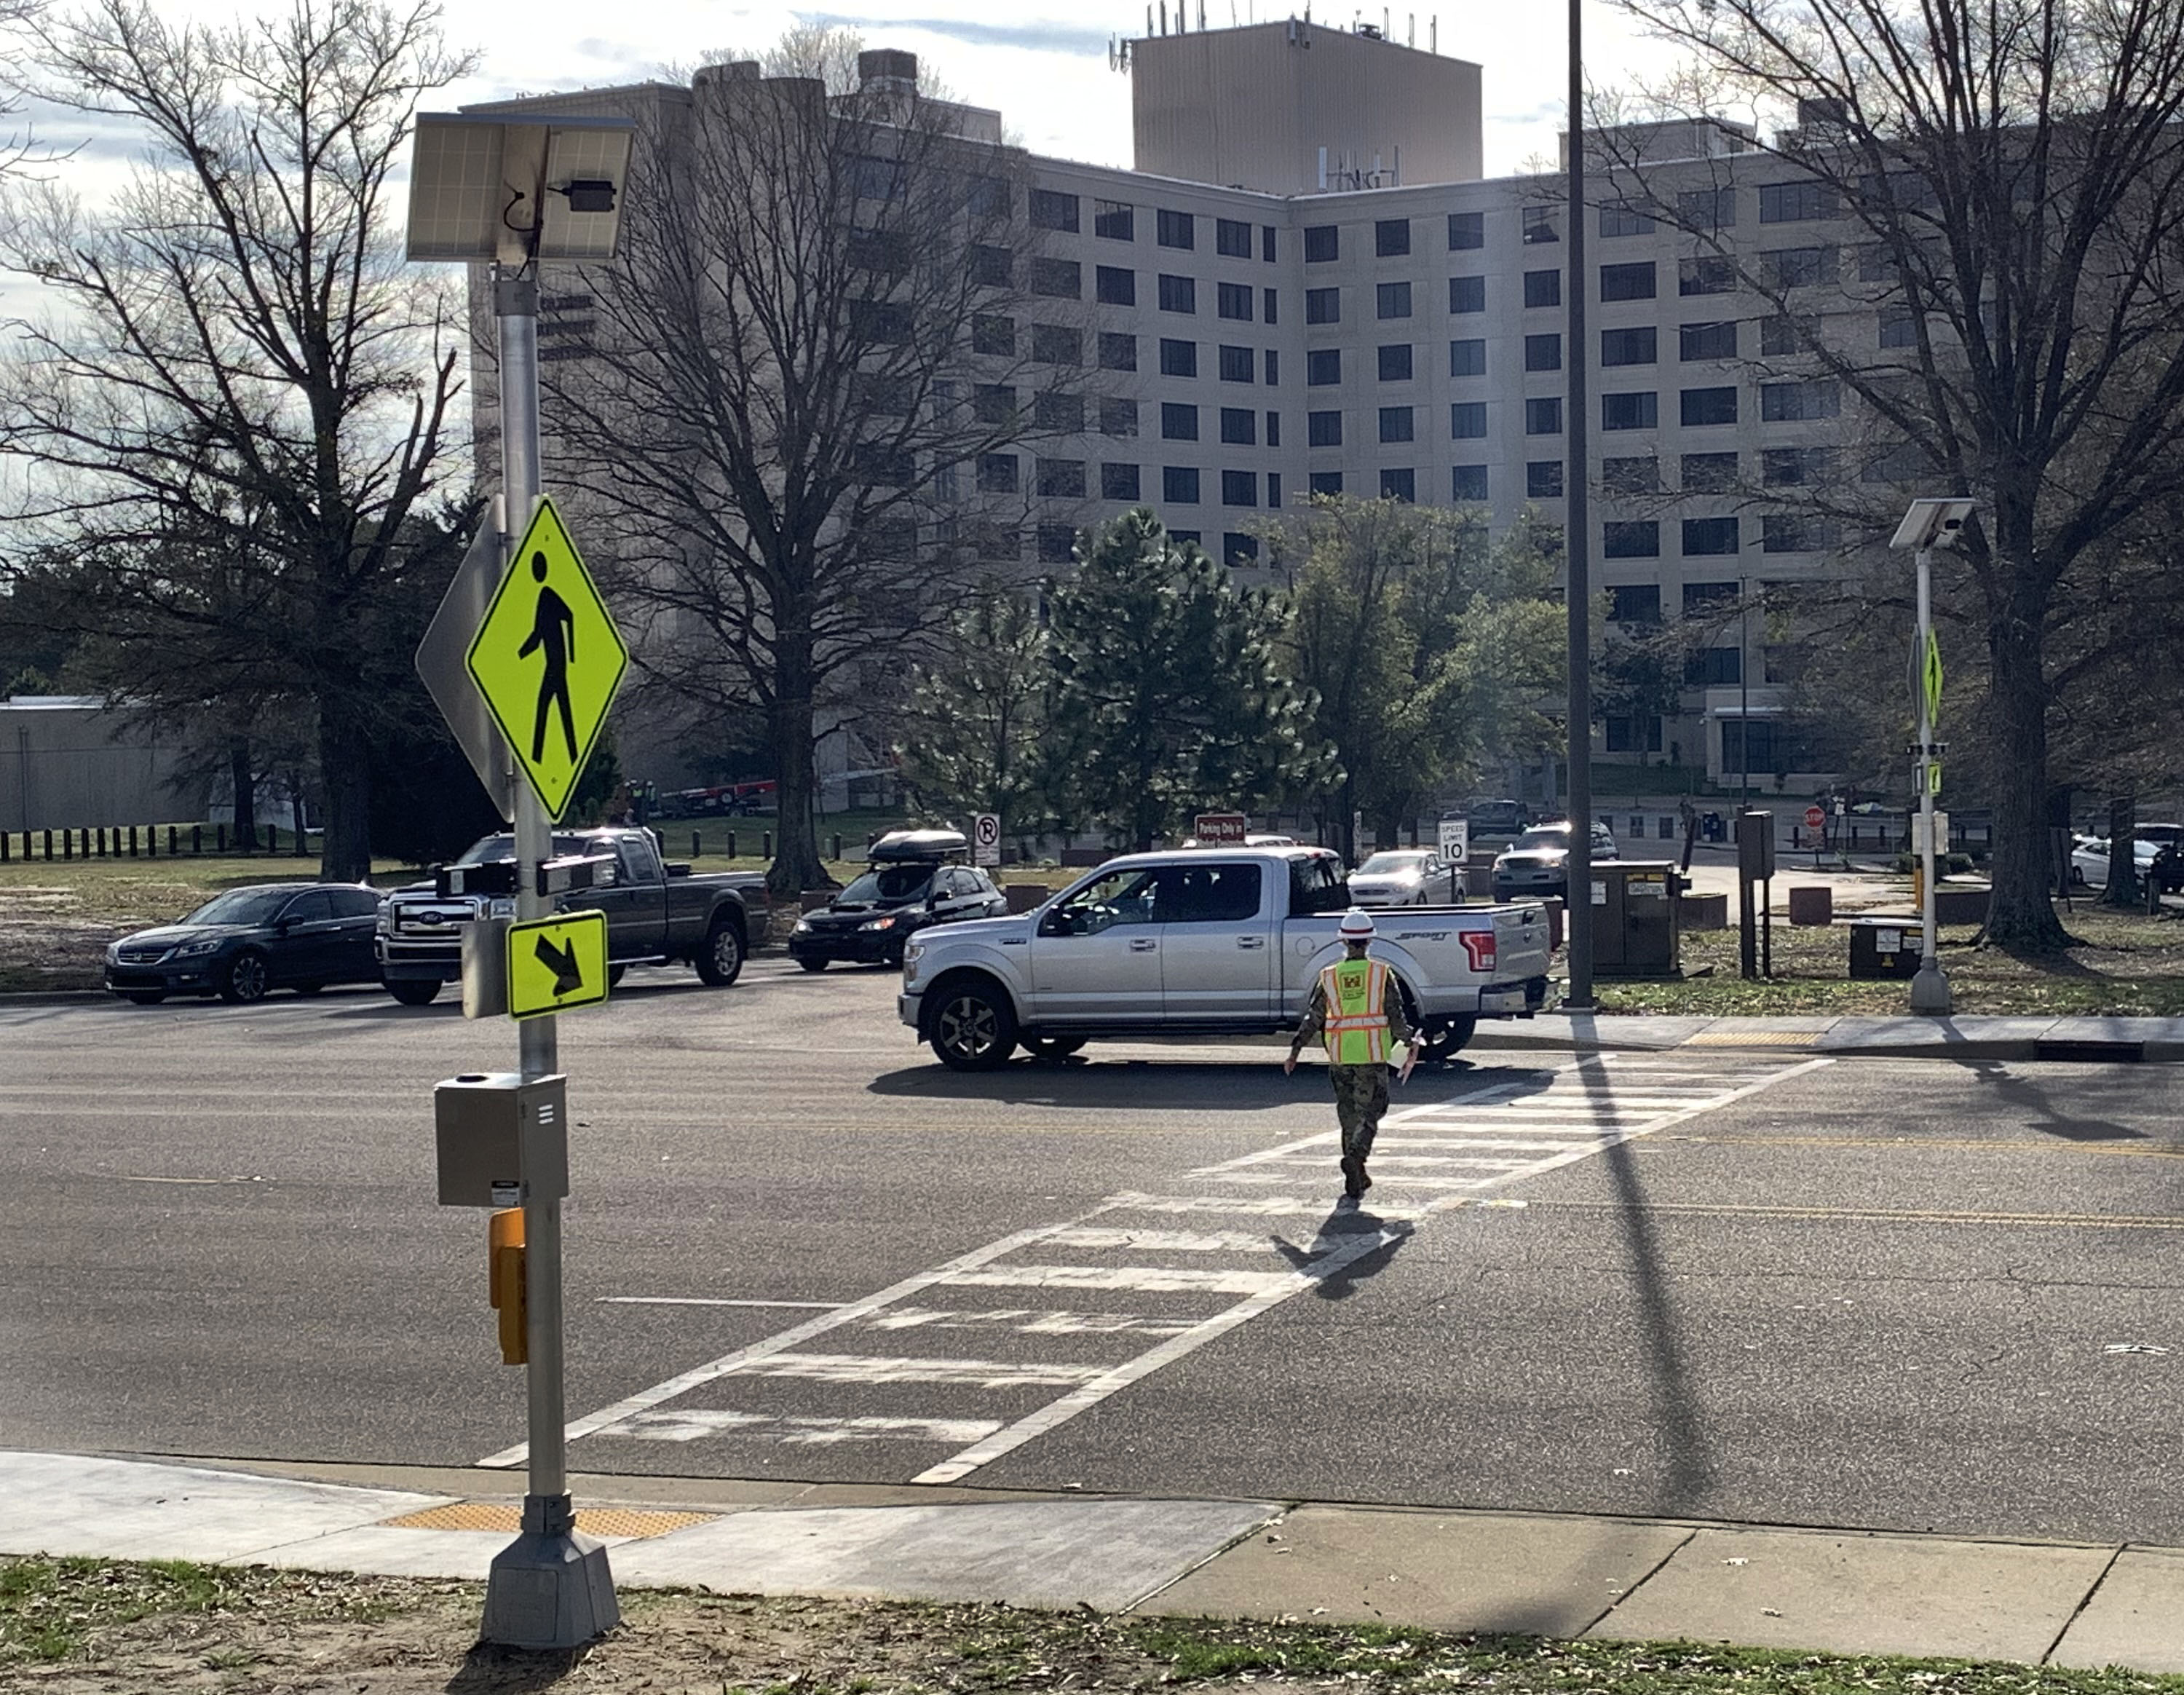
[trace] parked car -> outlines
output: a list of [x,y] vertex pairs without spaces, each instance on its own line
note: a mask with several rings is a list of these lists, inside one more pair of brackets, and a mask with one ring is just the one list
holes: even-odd
[[[708,987],[727,987],[737,980],[754,939],[764,939],[768,902],[763,875],[755,873],[692,874],[688,863],[662,862],[659,838],[647,828],[612,828],[553,833],[553,855],[610,856],[593,887],[557,897],[555,911],[598,909],[607,914],[610,983],[631,963],[688,962]],[[433,882],[394,890],[382,915],[377,943],[382,976],[390,994],[406,1006],[429,1005],[443,984],[460,979],[462,927],[479,917],[513,917],[515,905],[513,895],[457,895],[442,900]],[[464,867],[503,865],[515,860],[513,836],[503,833],[478,840],[455,863]]]
[[[1571,844],[1571,824],[1567,821],[1557,821],[1528,828],[1507,850],[1496,856],[1493,867],[1494,899],[1500,900],[1520,898],[1568,897],[1567,862]],[[1595,821],[1591,829],[1591,858],[1596,861],[1618,858],[1618,844],[1607,827]]]
[[[2075,886],[2105,888],[2109,878],[2112,845],[2108,839],[2090,835],[2075,837],[2070,861],[2070,879]],[[2176,839],[2173,834],[2160,841],[2134,834],[2133,864],[2142,878],[2163,847]]]
[[1349,878],[1350,898],[1357,906],[1372,907],[1453,903],[1460,898],[1459,873],[1435,850],[1386,850],[1373,854]]
[[[948,926],[913,937],[907,950],[898,1014],[950,1068],[979,1071],[1001,1066],[1021,1043],[1039,1058],[1064,1058],[1095,1037],[1141,1040],[1271,1033],[1295,1028],[1320,967],[1341,956],[1336,925],[1351,900],[1338,857],[1323,849],[1296,848],[1182,850],[1118,857],[1097,868],[1034,913]],[[1546,914],[1538,903],[1406,911],[1383,922],[1370,951],[1390,966],[1430,1060],[1451,1056],[1470,1040],[1479,1018],[1528,1017],[1545,1003],[1550,956]]]
[[1462,816],[1467,821],[1470,834],[1474,839],[1485,836],[1515,837],[1531,825],[1531,814],[1523,802],[1508,799],[1474,800],[1461,809],[1446,813],[1446,817]]
[[217,995],[229,1002],[255,1003],[273,989],[285,987],[309,995],[335,984],[378,982],[380,977],[372,943],[383,894],[366,885],[282,883],[245,886],[225,891],[175,923],[134,933],[113,943],[106,951],[103,980],[106,990],[138,1005],[157,1005],[170,995]]
[[821,909],[800,917],[788,943],[789,954],[808,972],[822,972],[835,960],[900,967],[909,937],[933,925],[1006,915],[1007,900],[984,871],[953,861],[967,853],[967,841],[958,831],[900,831],[881,837],[867,851],[868,867]]

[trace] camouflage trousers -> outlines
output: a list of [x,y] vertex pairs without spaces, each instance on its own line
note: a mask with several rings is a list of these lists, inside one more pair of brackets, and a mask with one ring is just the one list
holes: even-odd
[[1390,1099],[1389,1068],[1384,1062],[1351,1065],[1334,1063],[1329,1067],[1336,1102],[1343,1156],[1362,1160],[1369,1155]]

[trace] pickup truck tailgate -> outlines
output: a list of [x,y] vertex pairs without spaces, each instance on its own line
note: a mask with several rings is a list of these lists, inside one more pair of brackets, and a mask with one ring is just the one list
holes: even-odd
[[1496,945],[1496,956],[1490,977],[1495,984],[1508,984],[1546,976],[1551,962],[1550,934],[1545,909],[1535,903],[1497,906],[1492,912]]

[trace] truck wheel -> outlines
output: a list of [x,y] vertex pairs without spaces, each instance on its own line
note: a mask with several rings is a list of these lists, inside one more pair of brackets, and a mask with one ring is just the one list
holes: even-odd
[[438,995],[442,985],[439,980],[401,979],[387,981],[385,985],[387,990],[400,1004],[410,1006],[422,1006],[432,1003]]
[[1022,1039],[1022,1046],[1032,1057],[1041,1061],[1060,1062],[1079,1051],[1086,1044],[1088,1038],[1081,1036],[1030,1036]]
[[739,975],[744,962],[744,941],[741,932],[728,917],[716,917],[694,962],[699,979],[709,987],[722,988],[732,985]]
[[265,954],[254,949],[245,949],[235,956],[223,973],[217,990],[221,1000],[232,1003],[252,1004],[263,999],[270,985],[270,965]]
[[1456,1017],[1424,1031],[1420,1051],[1421,1058],[1429,1062],[1446,1062],[1467,1045],[1475,1033],[1477,1020],[1474,1016]]
[[968,981],[943,991],[931,1020],[929,1045],[937,1057],[950,1068],[961,1071],[983,1071],[998,1068],[1006,1063],[1017,1044],[1017,1020],[1008,1000],[989,985]]

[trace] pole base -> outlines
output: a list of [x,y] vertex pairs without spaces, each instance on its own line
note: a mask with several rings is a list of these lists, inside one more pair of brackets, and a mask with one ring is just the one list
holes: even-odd
[[[534,1649],[572,1648],[588,1643],[616,1626],[621,1616],[604,1544],[566,1528],[545,1531],[527,1530],[494,1558],[490,1567],[481,1634],[482,1642],[506,1647]],[[526,1503],[526,1521],[536,1519]]]
[[1914,1015],[1947,1016],[1953,1010],[1951,992],[1946,975],[1930,956],[1912,979],[1908,1008]]

